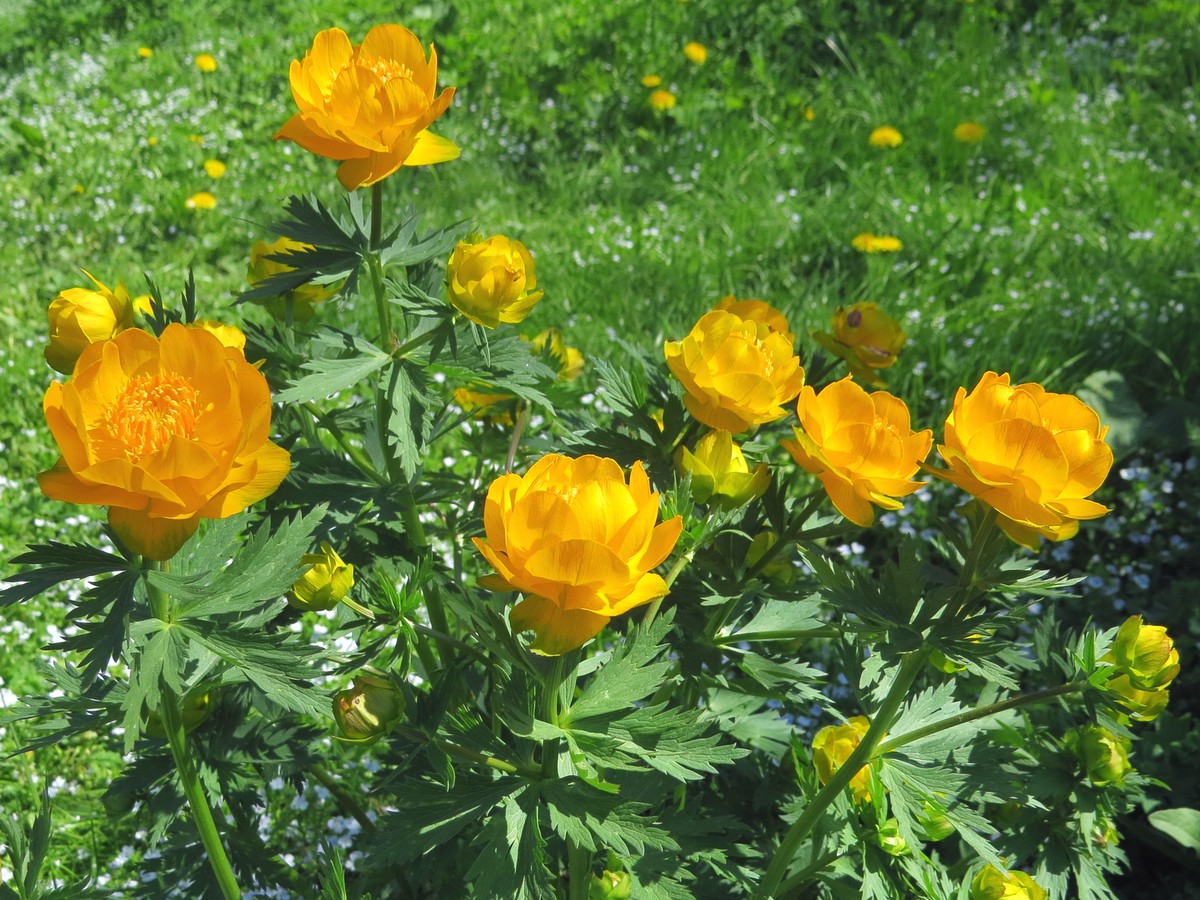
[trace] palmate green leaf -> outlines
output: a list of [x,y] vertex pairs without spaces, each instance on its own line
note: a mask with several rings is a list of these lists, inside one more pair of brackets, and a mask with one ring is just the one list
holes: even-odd
[[818,600],[793,601],[766,598],[747,619],[723,631],[723,643],[737,640],[752,641],[786,640],[800,633],[827,625],[819,617],[822,605]]
[[[824,679],[826,674],[805,663],[773,660],[761,655],[727,646],[725,651],[741,671],[760,687],[762,691],[754,691],[757,695],[778,699],[785,699],[797,702],[821,702],[824,696],[810,684]],[[729,687],[734,690],[748,689],[745,683],[739,680],[729,682]]]
[[129,636],[132,646],[129,652],[130,676],[122,707],[125,750],[129,752],[142,730],[141,723],[150,711],[155,711],[161,706],[162,692],[164,687],[179,695],[184,694],[184,675],[188,657],[186,632],[182,627],[154,618],[137,621],[129,628]]
[[592,851],[608,849],[620,856],[634,858],[642,856],[648,849],[677,851],[681,848],[670,833],[661,827],[658,819],[648,814],[648,807],[644,804],[627,801],[594,788],[577,777],[542,782],[538,787],[538,793],[547,806],[551,828],[561,837],[575,841],[578,845]]
[[663,639],[673,624],[674,612],[673,608],[657,618],[649,628],[631,628],[624,641],[619,644],[586,685],[578,698],[559,720],[565,730],[586,719],[628,709],[658,689],[672,669],[671,662],[658,659],[665,649]]
[[546,865],[545,842],[540,826],[541,812],[536,803],[536,791],[529,789],[504,798],[485,823],[479,835],[482,846],[466,877],[473,885],[475,897],[513,898],[517,900],[555,900],[552,876]]
[[387,442],[405,478],[412,479],[423,462],[433,416],[428,389],[428,379],[424,371],[407,360],[398,360],[391,367],[388,378],[389,415],[387,421]]
[[275,402],[302,403],[330,397],[357,384],[373,373],[385,367],[392,359],[388,354],[368,341],[345,332],[325,327],[314,342],[316,352],[325,353],[302,364],[302,368],[311,373],[274,396]]
[[431,360],[445,375],[449,384],[460,385],[483,382],[498,392],[510,393],[530,403],[550,407],[550,402],[541,386],[553,383],[557,377],[557,372],[551,369],[542,358],[532,353],[530,343],[512,334],[499,335],[482,334],[478,343],[470,341],[456,341],[453,357],[442,354]]
[[82,596],[80,603],[73,612],[73,616],[83,615],[92,616],[103,614],[104,618],[98,621],[83,619],[75,623],[79,630],[47,648],[83,653],[82,670],[83,684],[90,684],[107,666],[110,661],[119,658],[127,634],[126,625],[136,603],[134,592],[141,579],[137,571],[125,571],[99,582]]
[[31,545],[27,551],[10,560],[11,564],[33,567],[4,577],[11,585],[0,592],[0,608],[28,600],[63,582],[93,577],[123,570],[131,570],[130,564],[120,556],[88,545],[53,542]]
[[[273,530],[264,522],[236,552],[231,562],[218,570],[199,571],[186,575],[150,571],[146,577],[150,583],[176,599],[175,619],[180,620],[248,613],[279,600],[292,586],[301,573],[300,558],[310,550],[313,532],[321,523],[327,508],[323,504],[283,522]],[[227,530],[219,528],[204,539],[223,552],[229,547]],[[215,554],[204,546],[192,559],[193,564],[207,563]]]

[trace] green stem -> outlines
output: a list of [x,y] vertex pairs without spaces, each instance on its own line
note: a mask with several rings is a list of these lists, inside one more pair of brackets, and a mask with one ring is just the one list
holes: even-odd
[[792,895],[801,888],[807,885],[816,875],[843,855],[842,851],[835,851],[818,858],[794,876],[783,882],[777,893],[780,898],[785,898]]
[[[664,578],[668,591],[682,571],[691,562],[696,549],[692,549],[680,556]],[[656,617],[666,596],[665,594],[650,603],[645,614],[641,620],[640,627],[644,629],[648,629]]]
[[384,485],[388,483],[387,479],[377,471],[364,451],[350,442],[344,433],[328,416],[323,413],[311,402],[306,402],[300,405],[307,411],[338,444],[357,466],[373,481],[380,485]]
[[378,322],[380,327],[380,345],[386,352],[390,352],[393,342],[390,308],[386,298],[382,263],[380,255],[383,225],[383,182],[377,182],[372,187],[370,251],[367,262],[373,290]]
[[416,622],[409,622],[410,626],[419,634],[428,636],[441,643],[445,644],[470,655],[483,662],[488,662],[488,657],[476,648],[444,632]]
[[476,764],[485,766],[508,775],[517,775],[532,779],[541,777],[541,769],[514,763],[478,752],[429,735],[418,729],[403,725],[394,726],[393,732],[415,743],[429,744],[447,754]]
[[753,897],[759,900],[776,897],[788,868],[794,856],[822,815],[858,773],[873,758],[876,749],[895,720],[912,684],[921,670],[930,652],[928,647],[904,656],[893,682],[866,734],[844,763],[833,775],[785,835]]
[[360,804],[339,784],[332,777],[320,764],[311,764],[308,770],[310,775],[331,793],[340,807],[358,821],[364,831],[370,832],[376,830],[375,824]]
[[505,473],[511,473],[514,467],[516,455],[522,435],[530,417],[530,405],[522,400],[518,405],[517,415],[509,445],[505,463]]
[[1005,711],[1042,702],[1081,691],[1088,682],[1082,680],[1065,683],[1056,687],[1017,696],[950,716],[904,734],[898,735],[880,743],[874,755],[879,756],[911,743],[956,726],[992,716]]
[[568,893],[569,900],[588,900],[593,873],[592,868],[593,853],[581,846],[573,838],[568,838],[567,842],[568,850]]
[[[566,655],[561,655],[553,657],[549,672],[542,686],[542,720],[557,726],[559,717],[559,695],[566,668]],[[561,742],[558,737],[544,739],[542,757],[541,776],[545,779],[558,778],[558,762]]]

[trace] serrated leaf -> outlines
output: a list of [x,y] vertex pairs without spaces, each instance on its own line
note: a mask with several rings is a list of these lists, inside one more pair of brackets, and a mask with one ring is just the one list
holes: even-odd
[[426,442],[432,421],[431,411],[427,404],[428,398],[428,381],[424,372],[407,361],[395,361],[390,371],[387,391],[389,400],[389,416],[387,420],[387,442],[405,477],[411,480],[423,462]]
[[791,638],[797,633],[826,625],[819,617],[821,603],[814,601],[790,601],[774,599],[768,599],[760,605],[749,619],[728,630],[723,641],[728,640],[779,640]]
[[545,842],[539,827],[539,812],[530,791],[523,794],[505,797],[497,810],[487,820],[480,834],[483,845],[466,876],[473,884],[475,895],[479,897],[501,897],[516,900],[553,900],[556,896],[552,886],[552,877],[545,863]]
[[45,544],[31,545],[27,551],[9,560],[12,565],[28,565],[34,568],[4,576],[11,585],[0,592],[0,608],[30,599],[64,581],[83,579],[130,569],[129,563],[121,557],[103,550],[86,545],[52,541]]
[[354,356],[317,358],[304,363],[302,368],[312,373],[303,377],[293,385],[273,396],[276,402],[291,403],[302,403],[330,397],[357,384],[371,374],[385,367],[391,360],[390,356],[365,342],[355,341],[355,348],[361,351],[364,345],[370,347],[372,352]]
[[576,777],[543,782],[539,786],[539,793],[548,806],[551,827],[562,837],[576,840],[582,846],[593,851],[607,848],[623,857],[640,857],[649,848],[661,850],[680,850],[679,845],[669,833],[660,827],[656,819],[645,814],[647,807],[643,804],[633,803],[594,788]]
[[648,629],[639,627],[631,629],[625,640],[614,649],[611,657],[588,682],[579,697],[559,720],[564,728],[583,719],[630,708],[637,702],[658,689],[672,669],[672,663],[656,659],[666,650],[661,642],[672,626],[674,611],[669,610],[654,621]]

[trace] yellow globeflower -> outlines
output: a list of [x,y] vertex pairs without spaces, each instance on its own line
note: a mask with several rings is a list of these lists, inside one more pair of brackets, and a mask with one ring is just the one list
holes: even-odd
[[218,66],[218,61],[210,54],[204,53],[197,55],[194,59],[194,64],[203,73],[211,73],[217,70]]
[[[817,774],[822,785],[827,784],[859,745],[871,726],[866,716],[851,717],[845,724],[824,727],[817,732],[812,743],[812,755]],[[849,782],[849,787],[856,802],[870,802],[870,765],[859,770]]]
[[954,128],[953,135],[956,140],[963,143],[978,143],[982,141],[986,135],[986,129],[981,125],[975,122],[966,121],[959,124]]
[[700,43],[693,41],[687,43],[683,48],[683,52],[686,58],[691,62],[695,64],[702,64],[706,61],[708,52],[706,47]]
[[303,60],[292,61],[289,76],[293,96],[299,111],[276,133],[275,138],[290,140],[319,156],[341,161],[337,178],[348,191],[374,184],[404,166],[428,165],[455,159],[461,151],[455,144],[428,131],[429,126],[447,110],[456,90],[449,86],[436,95],[437,53],[431,46],[428,59],[417,36],[400,25],[386,24],[370,29],[361,45],[353,46],[345,33],[336,27],[320,32]]
[[514,632],[534,630],[533,650],[546,655],[559,655],[583,645],[616,616],[666,595],[668,588],[663,578],[651,571],[670,555],[683,529],[681,516],[657,525],[659,501],[640,462],[633,464],[628,481],[616,460],[591,456],[573,458],[552,454],[540,458],[525,475],[505,474],[491,483],[484,505],[485,539],[473,538],[475,545],[498,573],[481,578],[479,584],[491,590],[518,590],[525,596],[509,613]]
[[208,159],[203,163],[203,167],[206,173],[210,178],[217,179],[221,178],[225,174],[227,166],[222,161],[214,159]]
[[1140,614],[1128,618],[1120,627],[1106,661],[1114,661],[1117,673],[1126,675],[1135,688],[1145,691],[1156,691],[1168,687],[1180,670],[1179,654],[1165,627],[1145,625]]
[[544,292],[536,290],[537,282],[533,258],[523,243],[499,234],[477,242],[459,241],[449,260],[447,270],[448,291],[451,303],[470,320],[485,327],[494,328],[502,322],[515,323],[522,321],[542,297]]
[[192,195],[185,202],[185,206],[190,209],[210,210],[216,207],[217,203],[216,197],[211,193],[206,191],[202,191]]
[[898,252],[903,246],[902,242],[894,236],[883,236],[868,232],[864,232],[855,236],[851,242],[852,247],[866,253]]
[[793,428],[795,439],[781,442],[801,467],[818,477],[838,511],[863,528],[873,525],[875,514],[872,504],[894,511],[904,505],[895,498],[909,495],[925,483],[912,481],[932,446],[932,432],[928,429],[914,433],[911,428],[909,411],[903,401],[881,390],[869,394],[849,376],[824,388],[819,394],[807,385],[801,390],[796,407],[801,426]]
[[790,330],[787,320],[779,310],[764,301],[757,299],[737,299],[734,295],[730,294],[719,301],[714,308],[734,314],[743,319],[766,324],[771,331],[784,335],[793,344],[796,336]]
[[195,531],[201,519],[230,517],[272,493],[290,470],[289,453],[270,442],[271,398],[265,377],[236,349],[223,347],[217,337],[205,330],[172,323],[159,338],[137,328],[124,331],[111,340],[90,345],[79,358],[71,380],[50,384],[43,403],[48,424],[62,454],[54,467],[38,476],[43,493],[55,500],[109,506],[109,525],[132,551],[157,560],[169,559]]
[[685,405],[695,418],[712,428],[736,433],[781,418],[787,414],[782,405],[792,400],[804,385],[804,371],[788,337],[772,330],[767,324],[746,319],[722,310],[713,310],[703,316],[684,339],[664,343],[664,354],[670,370],[685,388]]
[[109,339],[133,325],[133,306],[126,288],[119,282],[113,291],[84,270],[97,289],[71,288],[60,292],[48,308],[49,330],[49,343],[43,352],[48,364],[60,373],[70,374],[78,358],[90,344]]
[[1105,690],[1119,698],[1119,703],[1133,720],[1141,722],[1153,721],[1165,708],[1169,700],[1170,692],[1164,688],[1153,691],[1142,690],[1132,684],[1128,675],[1122,674],[1108,680],[1104,686]]
[[1010,384],[1010,376],[987,371],[971,393],[960,387],[945,425],[944,442],[937,447],[949,470],[931,469],[931,473],[953,483],[999,512],[1001,528],[1016,542],[1035,549],[1040,536],[1057,541],[1075,536],[1080,520],[1099,518],[1110,510],[1087,498],[1102,485],[1114,460],[1111,449],[1103,442],[1107,431],[1095,411],[1074,396],[1048,392],[1039,383]]
[[888,125],[875,128],[871,133],[869,137],[869,142],[871,146],[883,148],[895,148],[901,145],[903,141],[903,136],[895,127]]
[[664,89],[659,89],[650,94],[649,101],[651,107],[659,111],[666,111],[675,107],[677,102],[676,96],[671,91]]
[[319,553],[305,554],[301,560],[301,565],[308,567],[303,575],[296,581],[287,597],[289,605],[302,610],[328,610],[333,608],[347,596],[354,584],[354,567],[344,562],[329,542],[321,542]]
[[761,496],[770,484],[770,474],[766,463],[760,463],[751,472],[743,453],[728,431],[714,430],[698,440],[694,452],[680,446],[675,458],[677,467],[681,473],[690,473],[692,494],[698,503],[711,503],[723,509],[733,509]]
[[[271,242],[259,241],[251,248],[247,272],[247,281],[253,288],[274,275],[295,271],[295,267],[283,262],[283,258],[315,249],[311,245],[283,237]],[[293,315],[296,320],[305,321],[313,316],[313,304],[329,299],[336,294],[342,283],[330,284],[319,284],[310,282],[300,284],[290,290],[282,290],[279,296],[252,302],[264,305],[271,315],[280,320],[286,317],[286,301],[291,298],[293,304]]]
[[1026,873],[1014,870],[1005,873],[989,864],[977,874],[970,884],[970,900],[1046,900],[1048,894]]
[[876,370],[892,367],[908,339],[897,322],[885,313],[874,302],[859,302],[848,307],[838,307],[832,318],[832,333],[814,332],[813,337],[821,347],[846,360],[855,378],[877,387],[885,386]]

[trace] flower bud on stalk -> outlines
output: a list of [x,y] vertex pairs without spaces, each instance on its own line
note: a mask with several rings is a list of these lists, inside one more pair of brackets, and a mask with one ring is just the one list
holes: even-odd
[[[213,697],[211,692],[206,691],[192,693],[186,696],[180,701],[180,712],[184,731],[190,733],[202,723],[211,714],[213,707]],[[149,710],[145,730],[145,734],[158,738],[166,738],[167,734],[161,717],[155,710]]]
[[632,895],[632,879],[628,872],[622,871],[615,872],[606,869],[600,876],[593,875],[589,888],[588,900],[629,900]]
[[[858,746],[870,727],[869,719],[863,715],[850,718],[845,724],[824,727],[817,732],[812,743],[813,760],[819,779],[823,785],[829,782]],[[870,791],[870,765],[859,770],[849,782],[849,787],[856,802],[870,802],[872,798]]]
[[84,270],[85,275],[95,284],[96,289],[72,288],[60,292],[48,308],[49,330],[49,345],[43,350],[47,363],[59,373],[70,375],[80,355],[91,344],[110,339],[133,325],[134,308],[126,288],[120,282],[113,291]]
[[1046,900],[1048,894],[1027,873],[1011,870],[1007,874],[990,865],[980,871],[971,882],[969,900]]
[[488,328],[495,328],[501,323],[517,323],[523,320],[544,295],[536,289],[537,283],[534,261],[524,244],[499,234],[483,240],[459,241],[446,266],[449,297],[452,305],[471,321]]
[[373,742],[389,732],[400,721],[406,706],[406,700],[402,692],[390,681],[376,676],[360,674],[353,679],[351,688],[338,692],[333,699],[333,714],[345,740],[352,742],[365,743]]
[[1083,767],[1087,777],[1093,785],[1100,787],[1112,784],[1121,785],[1132,767],[1128,759],[1129,740],[1115,734],[1099,725],[1090,725],[1073,729],[1064,736],[1064,742],[1076,755]]
[[354,583],[354,567],[344,562],[329,542],[321,542],[319,553],[303,555],[300,563],[310,568],[296,581],[288,595],[288,603],[295,608],[307,611],[332,609],[347,596]]
[[832,318],[832,333],[814,332],[813,336],[819,345],[847,362],[851,373],[856,379],[876,387],[883,387],[884,383],[877,370],[888,368],[895,364],[899,353],[907,341],[907,337],[897,322],[885,313],[874,302],[860,302],[847,307],[838,307]]
[[770,474],[766,463],[759,463],[751,473],[742,450],[733,440],[730,432],[718,430],[708,433],[698,441],[693,452],[681,446],[675,456],[677,470],[691,475],[692,496],[699,503],[711,502],[719,508],[729,510],[739,507],[763,495],[770,482]]

